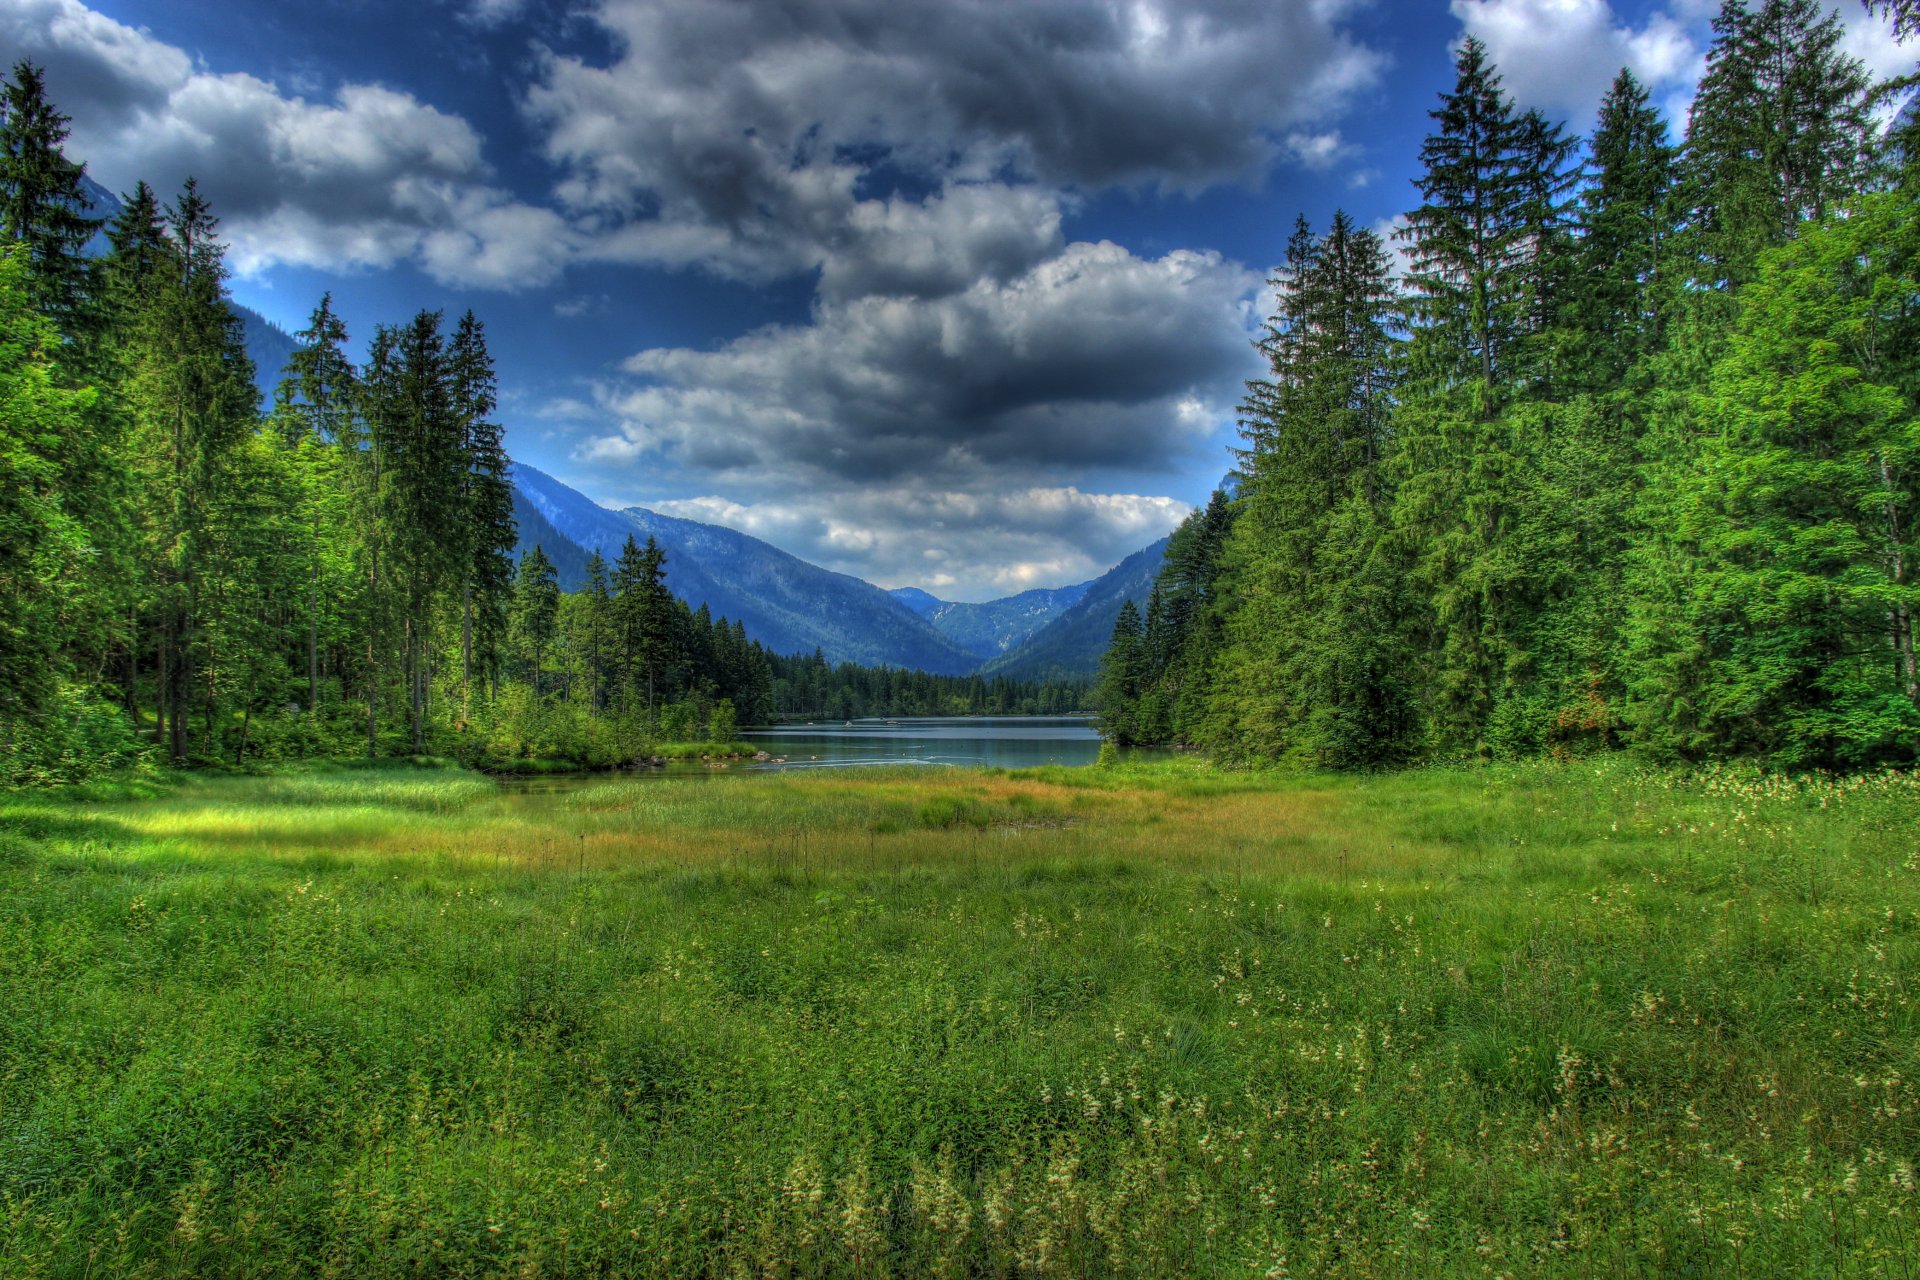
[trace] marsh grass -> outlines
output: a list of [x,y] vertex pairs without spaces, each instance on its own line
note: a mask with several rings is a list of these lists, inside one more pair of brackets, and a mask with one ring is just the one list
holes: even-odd
[[0,1271],[36,1275],[1914,1275],[1920,1127],[1920,786],[1911,775],[1789,781],[1725,772],[1686,779],[1613,761],[1334,779],[1229,775],[1180,760],[1016,773],[906,769],[633,781],[518,796],[460,770],[424,767],[177,779],[0,801]]

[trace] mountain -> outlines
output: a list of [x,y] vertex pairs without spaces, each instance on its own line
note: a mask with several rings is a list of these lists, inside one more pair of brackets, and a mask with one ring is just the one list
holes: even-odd
[[1089,582],[1060,588],[1032,590],[992,601],[975,603],[942,601],[917,588],[899,588],[890,593],[926,620],[944,636],[979,659],[989,660],[1016,648],[1079,601],[1093,584]]
[[[947,639],[908,606],[872,584],[812,565],[757,539],[723,527],[665,516],[639,507],[612,512],[534,468],[516,463],[513,470],[522,551],[538,542],[561,570],[561,586],[575,590],[582,584],[587,551],[598,550],[611,565],[629,535],[642,542],[652,535],[665,551],[668,588],[695,609],[705,603],[713,615],[742,622],[750,636],[780,654],[820,651],[831,661],[911,668],[937,674],[968,674],[979,666],[978,658]],[[549,537],[573,544],[573,555],[548,543]]]
[[986,663],[981,673],[1033,680],[1090,678],[1097,674],[1100,655],[1105,651],[1124,600],[1132,600],[1143,610],[1170,541],[1169,536],[1132,555],[1102,577],[1085,586],[1081,598],[1018,647]]
[[255,368],[255,381],[265,402],[270,406],[275,389],[281,380],[288,361],[298,346],[297,340],[259,313],[237,303],[230,303],[231,308],[242,321],[246,351]]
[[907,587],[892,589],[889,593],[906,605],[919,616],[925,619],[948,603],[919,588]]

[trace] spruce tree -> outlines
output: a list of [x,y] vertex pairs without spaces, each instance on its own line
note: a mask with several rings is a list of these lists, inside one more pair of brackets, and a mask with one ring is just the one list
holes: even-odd
[[42,70],[24,59],[14,65],[11,79],[0,83],[0,238],[26,246],[33,300],[72,336],[83,300],[86,272],[83,249],[102,223],[85,215],[93,205],[83,186],[84,165],[69,160],[63,150],[70,120],[47,101]]
[[503,429],[493,416],[498,400],[493,361],[487,349],[484,329],[471,310],[459,320],[449,350],[454,408],[463,428],[462,448],[466,467],[464,486],[465,580],[462,587],[462,693],[469,692],[476,680],[489,687],[497,669],[513,578],[513,550],[517,540],[509,460],[503,447]]
[[303,515],[301,534],[305,544],[306,584],[303,604],[308,714],[317,714],[321,703],[320,666],[322,620],[332,603],[327,574],[327,534],[340,533],[350,524],[349,497],[362,434],[357,417],[360,395],[357,373],[345,350],[349,335],[342,319],[333,311],[331,295],[325,293],[311,315],[308,326],[295,335],[300,344],[291,355],[276,393],[273,417],[283,441],[296,458],[300,483],[297,500]]
[[1623,67],[1603,101],[1589,151],[1588,176],[1579,196],[1576,217],[1580,231],[1574,279],[1568,285],[1563,352],[1570,391],[1602,394],[1614,391],[1661,343],[1665,329],[1660,271],[1677,226],[1673,195],[1675,153],[1667,138],[1667,123],[1651,105],[1648,91]]
[[1102,655],[1095,697],[1100,714],[1101,732],[1118,746],[1129,746],[1140,740],[1138,729],[1138,702],[1144,670],[1145,629],[1138,607],[1129,599],[1124,601],[1118,614],[1108,647]]
[[[1214,522],[1213,574],[1237,606],[1226,620],[1213,672],[1206,736],[1218,752],[1236,759],[1293,759],[1325,765],[1374,763],[1406,754],[1410,718],[1401,711],[1404,655],[1393,656],[1400,622],[1368,586],[1382,573],[1381,529],[1392,498],[1386,466],[1393,447],[1391,420],[1397,371],[1397,298],[1385,245],[1338,213],[1324,238],[1297,228],[1285,270],[1276,280],[1281,303],[1264,344],[1271,377],[1252,385],[1243,412],[1244,511],[1228,537],[1224,521]],[[1210,600],[1194,612],[1202,645],[1214,640],[1206,626],[1219,613]],[[1182,576],[1197,576],[1185,549],[1169,561]]]
[[1816,0],[1762,0],[1755,9],[1739,0],[1726,0],[1714,23],[1716,38],[1690,117],[1683,163],[1685,194],[1690,210],[1689,266],[1697,283],[1710,287],[1737,286],[1751,277],[1762,251],[1792,236],[1801,223],[1820,220],[1862,185],[1872,127],[1866,104],[1870,80],[1862,64],[1841,50],[1842,29],[1837,18]]
[[1755,278],[1740,294],[1738,324],[1710,378],[1699,412],[1715,428],[1676,487],[1676,540],[1694,553],[1665,614],[1643,613],[1634,711],[1643,745],[1656,754],[1681,757],[1756,756],[1781,767],[1858,767],[1920,758],[1920,581],[1920,329],[1911,300],[1920,294],[1920,217],[1904,194],[1872,195],[1757,261]]
[[1542,403],[1555,393],[1546,326],[1555,315],[1569,251],[1564,234],[1565,140],[1539,117],[1516,117],[1479,42],[1469,39],[1460,53],[1456,87],[1444,97],[1422,154],[1425,170],[1416,183],[1425,200],[1402,233],[1410,248],[1408,377],[1396,413],[1396,491],[1392,543],[1421,599],[1428,641],[1418,685],[1434,747],[1442,751],[1486,751],[1498,704],[1531,667],[1526,633],[1540,606],[1540,579],[1517,536],[1533,469],[1529,456],[1543,421],[1534,408],[1512,417],[1517,407]]
[[543,696],[542,674],[545,655],[556,634],[560,599],[555,568],[537,543],[519,561],[512,612],[514,632],[530,662],[530,680],[536,700]]

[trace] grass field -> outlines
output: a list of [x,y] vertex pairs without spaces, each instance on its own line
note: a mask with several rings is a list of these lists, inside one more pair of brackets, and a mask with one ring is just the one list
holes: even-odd
[[62,795],[0,797],[0,1272],[8,1276],[1643,1275],[1920,1276],[1920,782],[1911,776],[1791,782],[1722,775],[1686,781],[1611,761],[1352,779],[1231,777],[1189,763],[1012,774],[925,770],[631,781],[518,796],[456,769],[326,770],[257,778],[189,778]]

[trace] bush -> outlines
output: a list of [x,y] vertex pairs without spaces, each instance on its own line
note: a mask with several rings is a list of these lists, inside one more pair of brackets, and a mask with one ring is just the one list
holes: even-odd
[[713,706],[709,721],[708,742],[720,744],[732,744],[736,739],[736,715],[734,705],[730,700],[722,699]]
[[91,691],[63,683],[42,716],[0,725],[0,786],[71,784],[150,764],[150,749],[141,743],[123,710]]

